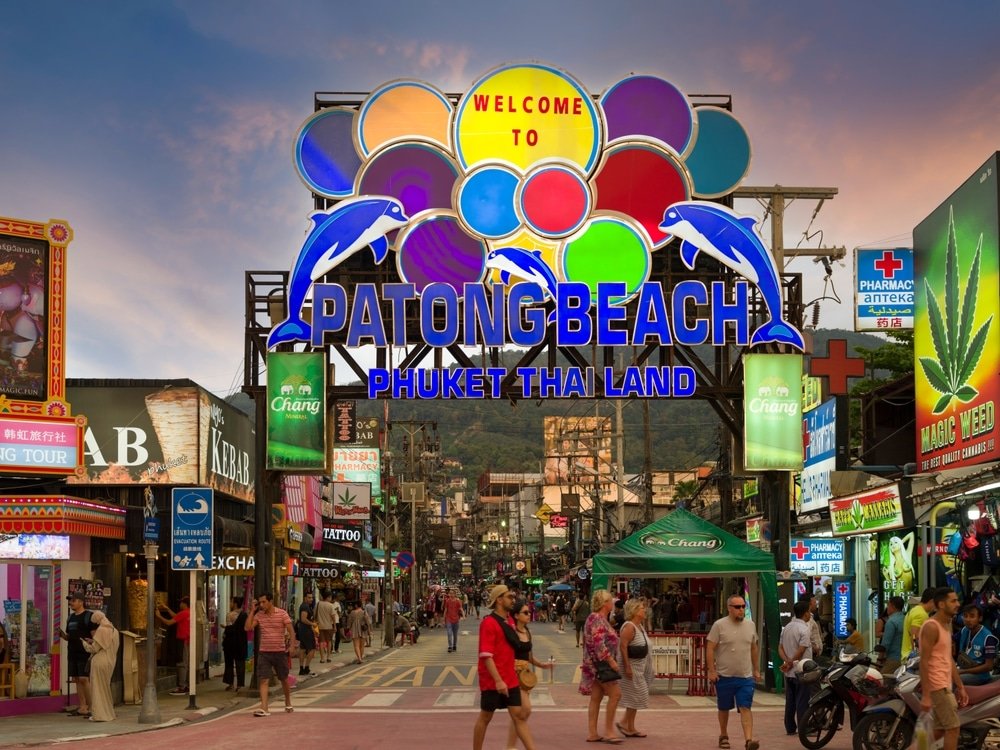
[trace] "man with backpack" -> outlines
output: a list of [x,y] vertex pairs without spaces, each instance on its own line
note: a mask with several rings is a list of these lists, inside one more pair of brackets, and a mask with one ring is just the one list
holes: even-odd
[[95,627],[91,621],[91,612],[85,608],[83,596],[77,592],[67,595],[70,608],[65,631],[60,630],[59,636],[67,641],[68,676],[77,684],[78,706],[70,715],[90,716],[90,695],[89,656],[83,645],[83,641],[92,637]]

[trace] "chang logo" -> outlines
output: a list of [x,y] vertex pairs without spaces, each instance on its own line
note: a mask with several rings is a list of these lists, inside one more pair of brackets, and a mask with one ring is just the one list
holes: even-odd
[[724,539],[708,533],[691,533],[682,535],[665,532],[649,532],[640,537],[640,545],[653,549],[664,550],[677,554],[712,554],[721,550],[725,545]]
[[789,384],[779,377],[770,377],[762,380],[758,386],[756,395],[750,399],[748,406],[750,413],[766,416],[794,416],[800,413],[801,397],[799,388],[791,388]]
[[310,414],[315,415],[319,414],[322,404],[322,399],[313,393],[313,386],[303,375],[289,375],[281,384],[278,395],[272,398],[270,405],[272,412],[285,414],[289,416]]

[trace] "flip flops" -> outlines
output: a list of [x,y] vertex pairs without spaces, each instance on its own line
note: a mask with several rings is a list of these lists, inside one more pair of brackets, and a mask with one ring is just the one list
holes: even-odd
[[258,709],[253,712],[253,716],[258,717],[266,717],[270,716],[270,712],[266,710],[262,709]]
[[291,705],[285,705],[284,710],[287,713],[291,713],[295,710],[294,709]]
[[629,732],[625,729],[621,723],[616,723],[616,727],[623,736],[627,738],[643,738],[647,736],[647,734],[639,731]]
[[719,737],[718,746],[721,750],[729,750],[730,746],[729,740],[728,736],[723,735]]

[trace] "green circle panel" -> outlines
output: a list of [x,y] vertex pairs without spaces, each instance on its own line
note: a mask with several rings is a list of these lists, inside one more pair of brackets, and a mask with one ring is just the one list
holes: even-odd
[[563,276],[566,280],[585,283],[590,287],[592,303],[597,301],[597,284],[604,282],[625,282],[627,291],[625,296],[612,298],[613,304],[623,304],[637,294],[642,284],[648,279],[650,262],[649,251],[642,231],[625,220],[615,217],[600,217],[594,219],[579,233],[565,242],[562,257]]

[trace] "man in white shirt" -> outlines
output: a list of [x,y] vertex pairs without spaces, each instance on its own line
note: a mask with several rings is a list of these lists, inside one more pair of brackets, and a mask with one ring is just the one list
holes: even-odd
[[811,635],[808,624],[811,620],[811,598],[802,598],[793,607],[794,616],[781,631],[779,642],[779,655],[782,661],[780,668],[785,678],[785,702],[784,725],[788,735],[797,734],[797,728],[808,705],[810,694],[809,686],[801,682],[795,665],[802,660],[813,659]]

